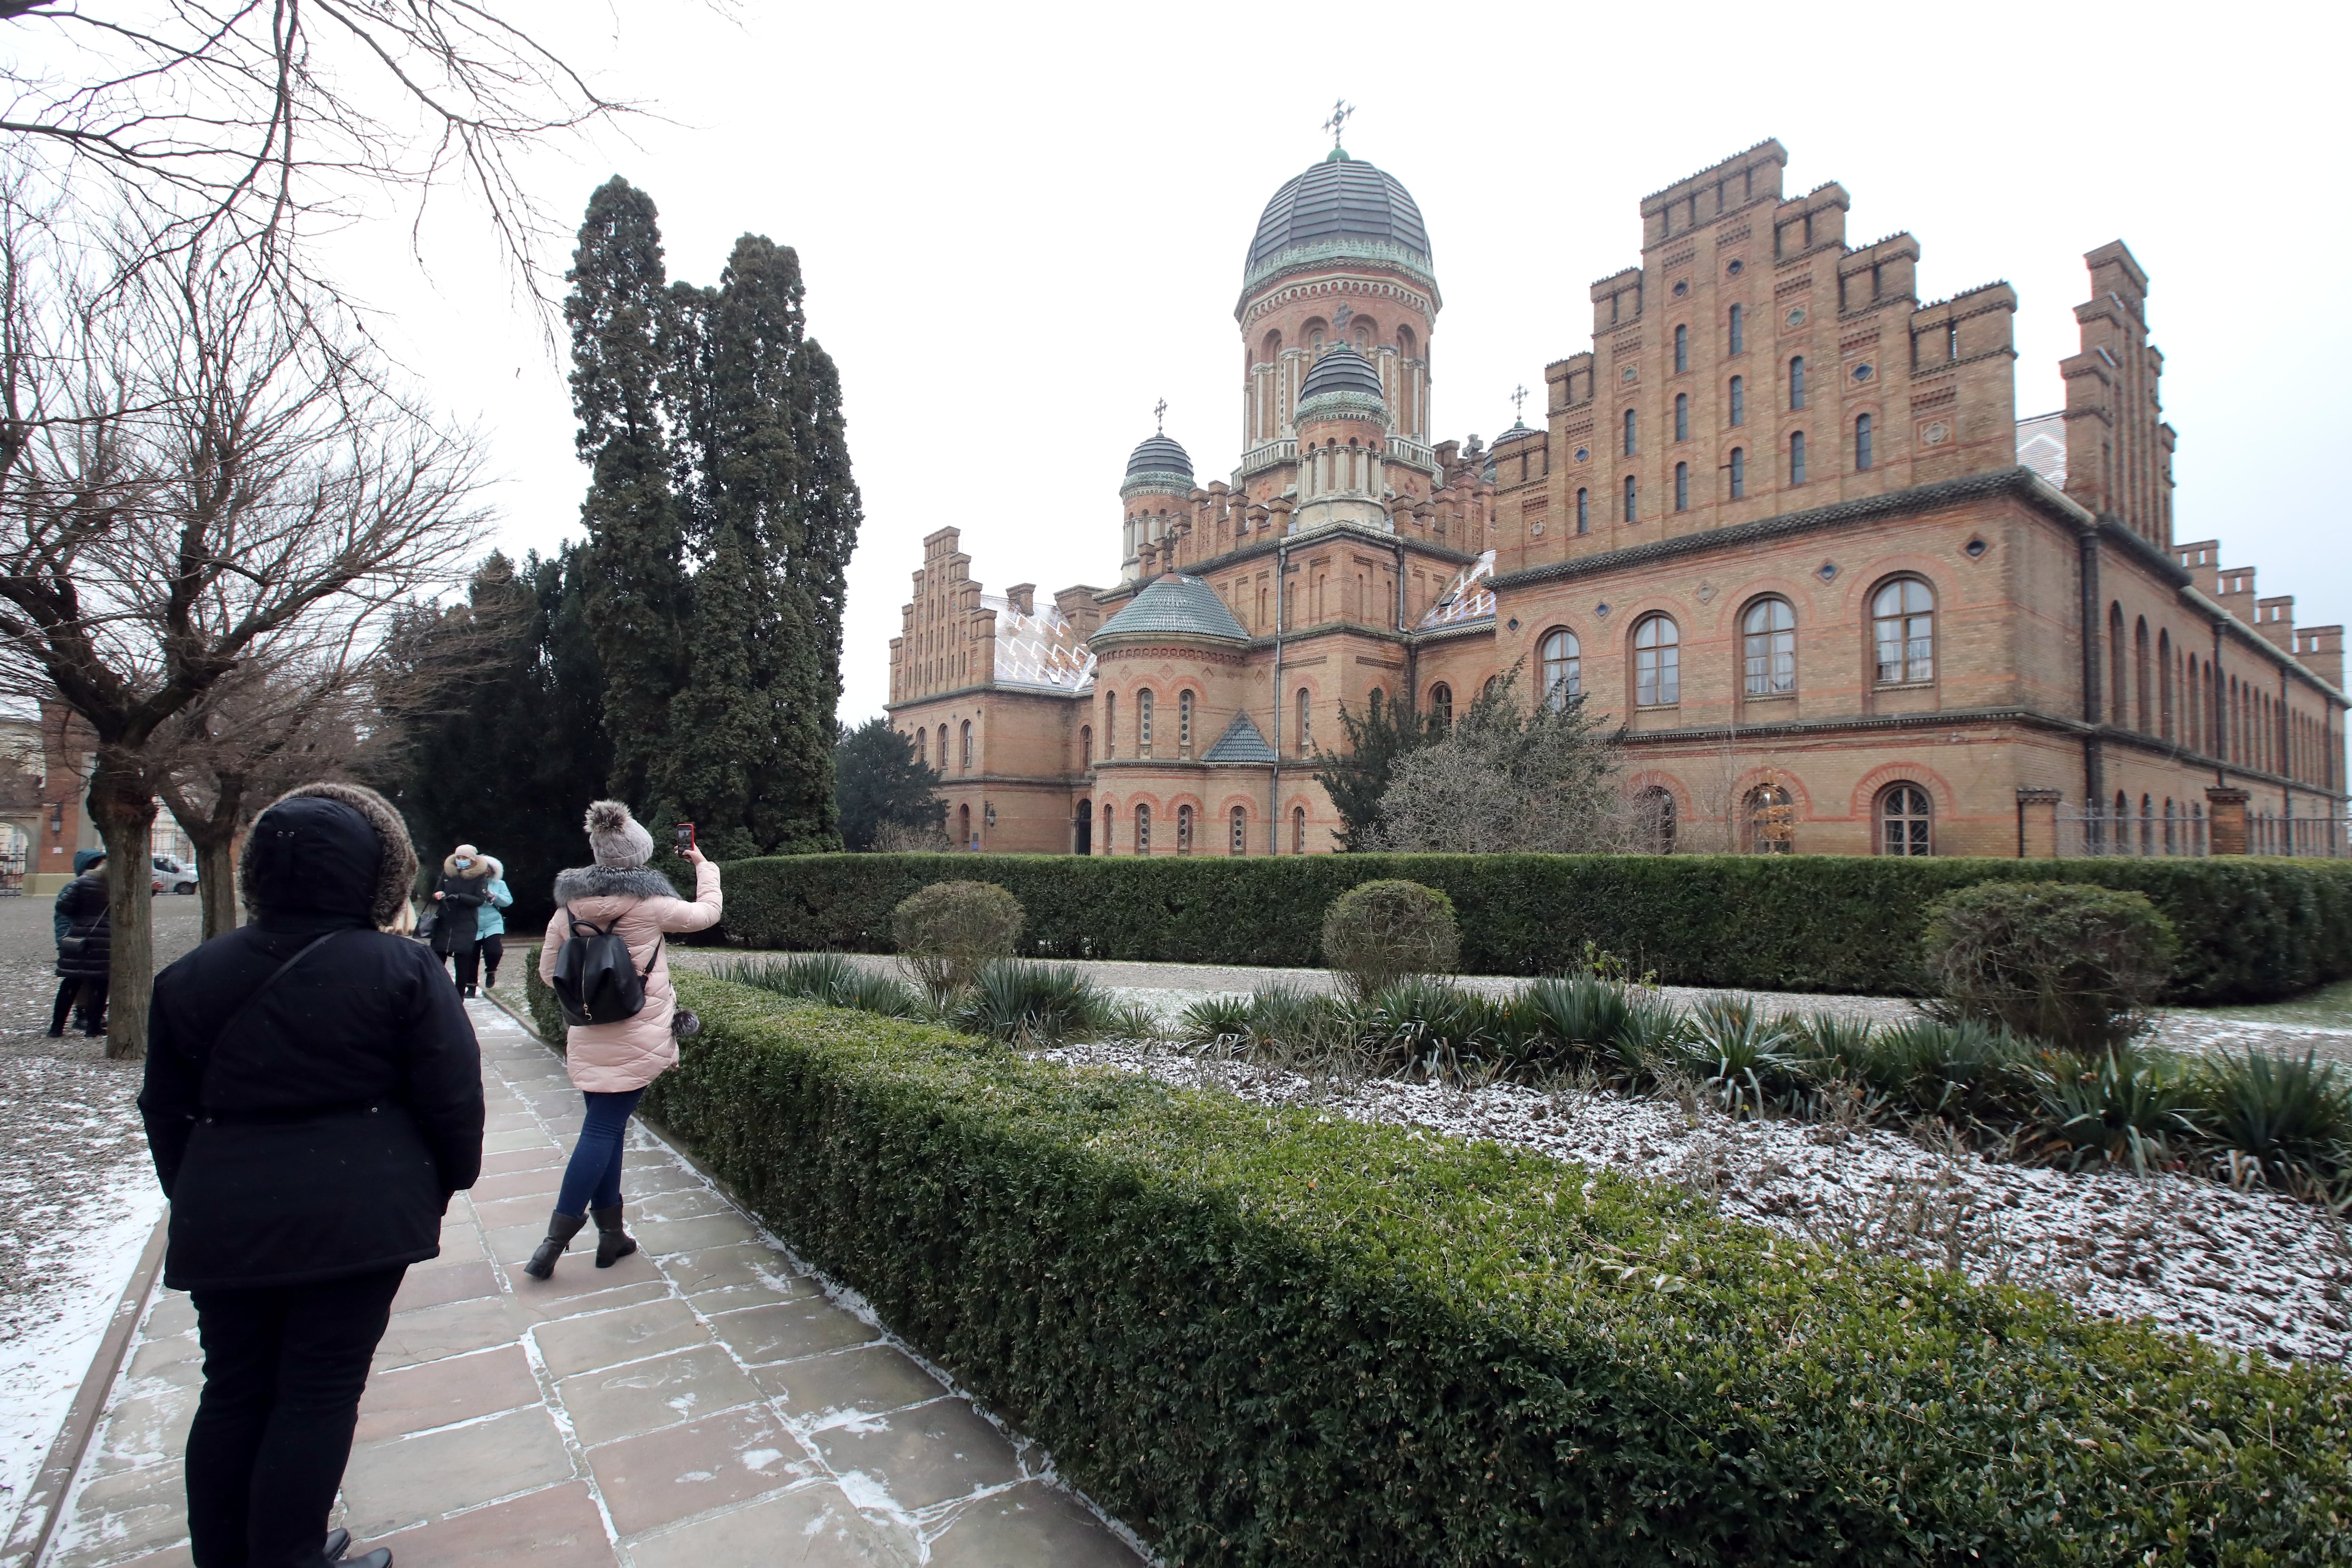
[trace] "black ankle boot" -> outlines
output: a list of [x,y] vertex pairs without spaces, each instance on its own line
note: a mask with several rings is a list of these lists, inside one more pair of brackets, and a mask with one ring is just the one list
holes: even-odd
[[329,1563],[339,1563],[347,1556],[352,1538],[348,1529],[339,1527],[329,1531],[322,1548],[322,1555]]
[[568,1215],[558,1209],[552,1213],[546,1237],[525,1266],[525,1272],[533,1279],[545,1279],[551,1277],[557,1260],[563,1253],[570,1241],[586,1224],[586,1215]]
[[609,1268],[619,1259],[636,1251],[638,1243],[625,1231],[622,1206],[617,1205],[608,1208],[597,1208],[593,1211],[598,1231],[598,1242],[595,1261],[596,1268]]

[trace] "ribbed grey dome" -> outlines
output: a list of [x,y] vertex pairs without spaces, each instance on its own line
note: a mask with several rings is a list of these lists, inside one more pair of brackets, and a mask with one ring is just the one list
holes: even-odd
[[1532,437],[1541,433],[1525,425],[1522,419],[1497,437],[1494,445],[1498,450],[1502,446],[1519,440]]
[[1136,634],[1175,634],[1248,641],[1248,634],[1213,588],[1201,578],[1167,572],[1156,578],[1094,633],[1090,642],[1099,645],[1107,639]]
[[1248,254],[1244,274],[1253,279],[1286,251],[1348,238],[1398,246],[1427,269],[1431,266],[1430,245],[1423,217],[1410,194],[1396,178],[1369,163],[1354,160],[1337,151],[1280,187],[1265,207]]
[[1349,393],[1366,395],[1377,399],[1385,397],[1377,369],[1352,347],[1342,343],[1322,355],[1309,370],[1300,391],[1300,404],[1324,394]]
[[1145,473],[1174,473],[1189,479],[1193,476],[1193,468],[1184,448],[1176,441],[1161,433],[1147,438],[1133,450],[1126,472],[1130,476]]

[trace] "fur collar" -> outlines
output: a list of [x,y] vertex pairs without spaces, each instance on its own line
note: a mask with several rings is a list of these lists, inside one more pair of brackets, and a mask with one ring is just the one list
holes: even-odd
[[629,868],[593,866],[563,870],[554,880],[553,898],[560,906],[583,899],[614,897],[645,900],[677,896],[676,889],[665,876],[648,868]]
[[[373,790],[354,784],[324,781],[297,787],[278,798],[283,800],[310,795],[339,801],[357,810],[377,833],[383,849],[371,914],[376,927],[389,931],[402,916],[418,869],[418,860],[403,818],[385,798]],[[252,866],[255,838],[248,835],[240,856],[239,886],[250,908],[253,900]]]
[[441,870],[446,877],[480,879],[490,875],[490,864],[487,858],[476,856],[469,866],[461,868],[457,863],[456,856],[445,857]]

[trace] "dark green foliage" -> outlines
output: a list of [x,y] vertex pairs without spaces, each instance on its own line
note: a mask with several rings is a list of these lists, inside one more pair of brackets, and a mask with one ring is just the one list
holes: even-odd
[[1706,998],[1692,1011],[1685,1046],[1687,1066],[1722,1110],[1760,1117],[1770,1108],[1790,1104],[1801,1097],[1808,1087],[1799,1058],[1800,1040],[1786,1019],[1759,1015],[1751,998],[1721,995]]
[[1819,1250],[1717,1217],[1690,1196],[1496,1146],[1170,1089],[1141,1076],[1052,1068],[942,1030],[810,1007],[685,973],[679,989],[705,1023],[646,1106],[815,1265],[863,1294],[885,1322],[954,1374],[1174,1565],[1774,1563],[2319,1564],[2352,1558],[2352,1386],[2338,1369],[2249,1363],[2141,1326],[2090,1320],[2047,1296],[1969,1284],[1909,1264]]
[[2328,1173],[2352,1164],[2352,1086],[2335,1063],[2320,1063],[2309,1052],[2301,1059],[2252,1053],[2209,1059],[2197,1075],[2196,1088],[2206,1134],[2225,1147],[2258,1163],[2273,1180],[2285,1181],[2294,1174]]
[[551,989],[540,976],[539,966],[542,948],[535,943],[526,951],[523,970],[527,1009],[534,1030],[543,1041],[562,1051],[567,1039],[567,1026],[560,1005]]
[[971,984],[984,964],[1013,956],[1025,917],[1021,904],[1003,888],[990,883],[961,879],[930,884],[909,894],[892,910],[889,927],[895,946],[935,1005],[946,1006],[953,996]]
[[2179,1058],[2118,1043],[2088,1059],[2067,1052],[2044,1052],[2034,1075],[2040,1103],[2032,1131],[2060,1162],[2074,1169],[2096,1161],[2130,1165],[2135,1172],[2145,1174],[2169,1161],[2175,1144],[2194,1137],[2198,1130],[2189,1111],[2195,1100],[2193,1080]]
[[835,776],[843,840],[851,851],[874,849],[877,834],[887,825],[917,831],[939,831],[945,804],[937,793],[942,774],[919,762],[911,740],[882,717],[875,717],[854,731],[843,727],[835,754]]
[[1001,1041],[1045,1046],[1095,1035],[1109,1022],[1109,998],[1073,965],[1001,959],[982,967],[954,1011],[953,1021],[969,1033]]
[[1359,994],[1367,994],[1410,976],[1452,973],[1459,962],[1460,936],[1452,904],[1444,893],[1405,879],[1385,879],[1360,883],[1333,898],[1325,913],[1318,942],[1328,964],[1347,976]]
[[1577,968],[1589,941],[1672,984],[1759,989],[1918,995],[1927,989],[1917,949],[1927,905],[1942,893],[1988,880],[2053,880],[2141,890],[2172,921],[2182,942],[2165,1001],[2194,1005],[2275,1000],[2352,974],[2352,862],[2231,858],[2183,861],[2115,858],[2057,861],[1828,856],[1537,856],[1028,857],[955,855],[797,857],[729,868],[727,937],[753,947],[888,952],[888,911],[919,886],[953,879],[984,878],[1012,890],[1030,915],[1021,951],[1029,956],[1297,966],[1317,963],[1321,914],[1342,889],[1381,877],[1403,877],[1446,892],[1460,924],[1465,973],[1542,975]]
[[572,388],[579,455],[593,471],[582,514],[590,547],[587,578],[590,621],[606,679],[606,732],[613,743],[611,790],[651,816],[655,771],[668,752],[669,707],[688,669],[687,588],[682,517],[673,489],[672,456],[665,426],[667,282],[657,216],[652,198],[616,175],[593,193],[578,238],[564,312],[572,331]]
[[1825,1075],[1858,1084],[1899,1114],[1991,1119],[2029,1087],[2032,1047],[2005,1031],[1973,1020],[1912,1019],[1883,1029],[1854,1022],[1814,1019],[1801,1026],[1807,1047]]
[[2120,1043],[2144,1028],[2147,1010],[2165,990],[2179,949],[2173,925],[2142,893],[2060,881],[1986,882],[1948,894],[1929,905],[1923,937],[1923,960],[1943,1004],[1957,1016],[1976,1018],[2066,1049],[2095,1051]]
[[1326,752],[1318,744],[1313,756],[1316,778],[1324,787],[1343,825],[1337,837],[1343,851],[1367,851],[1376,847],[1381,799],[1386,795],[1396,761],[1413,751],[1444,737],[1444,728],[1434,717],[1423,718],[1407,700],[1371,705],[1365,715],[1357,715],[1342,702],[1339,717],[1347,742],[1339,752]]
[[603,729],[604,682],[588,625],[585,547],[572,543],[549,559],[531,554],[519,569],[497,553],[477,569],[465,604],[425,614],[404,624],[387,647],[422,690],[419,713],[404,726],[406,739],[378,782],[399,806],[422,853],[425,876],[457,842],[470,842],[502,860],[516,902],[507,915],[510,931],[534,930],[550,917],[555,872],[586,858],[580,826],[587,803],[604,795],[612,751]]
[[907,983],[839,953],[751,956],[718,966],[714,972],[724,979],[781,994],[844,1008],[855,1008],[900,1019],[923,1016],[921,1001]]

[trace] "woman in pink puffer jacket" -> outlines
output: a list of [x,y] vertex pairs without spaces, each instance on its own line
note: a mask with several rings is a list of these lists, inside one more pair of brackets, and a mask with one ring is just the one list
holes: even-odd
[[653,840],[623,802],[596,801],[587,809],[586,825],[595,865],[561,872],[553,888],[558,908],[549,924],[538,965],[542,981],[552,981],[559,952],[574,920],[601,930],[616,925],[636,967],[646,975],[645,1005],[633,1016],[612,1023],[568,1027],[566,1051],[569,1074],[587,1102],[583,1128],[568,1165],[546,1237],[526,1266],[526,1273],[541,1279],[551,1277],[556,1261],[593,1212],[599,1231],[595,1265],[604,1268],[637,1248],[624,1228],[621,1186],[625,1125],[647,1085],[678,1060],[673,1022],[677,1005],[668,970],[665,935],[701,931],[719,921],[722,912],[720,869],[692,847],[683,853],[696,867],[697,896],[691,902],[677,898],[666,878],[649,868]]

